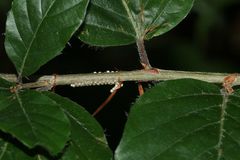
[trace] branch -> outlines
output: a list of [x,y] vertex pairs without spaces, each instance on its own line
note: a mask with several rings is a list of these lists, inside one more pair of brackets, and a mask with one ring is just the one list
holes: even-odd
[[[123,81],[139,81],[143,82],[152,81],[161,81],[177,79],[185,78],[189,78],[201,80],[213,83],[222,83],[224,78],[230,74],[226,73],[220,73],[198,72],[179,71],[167,70],[160,70],[160,73],[155,72],[151,72],[151,70],[137,70],[135,71],[131,71],[111,72],[109,71],[102,73],[77,74],[59,75],[47,75],[41,76],[34,82],[29,83],[21,84],[21,88],[30,88],[51,87],[57,85],[70,85],[73,87],[91,86],[102,85],[112,85],[118,82]],[[0,77],[12,82],[17,82],[17,76],[12,74],[0,74]],[[240,80],[236,80],[233,85],[240,85]]]

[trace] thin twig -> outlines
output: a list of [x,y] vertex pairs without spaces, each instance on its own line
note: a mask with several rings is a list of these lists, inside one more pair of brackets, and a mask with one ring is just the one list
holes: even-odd
[[[73,87],[89,86],[104,85],[113,85],[120,81],[124,82],[125,81],[147,82],[148,81],[161,81],[177,79],[185,78],[189,78],[201,80],[213,83],[222,83],[224,78],[230,74],[226,73],[220,73],[198,72],[179,71],[169,70],[162,70],[158,73],[154,72],[150,72],[147,70],[138,70],[134,71],[109,72],[99,73],[78,74],[60,75],[44,75],[39,78],[34,82],[22,84],[22,88],[33,88],[46,87],[50,85],[70,85]],[[12,82],[17,82],[17,77],[12,74],[0,74],[0,78],[1,77]],[[240,85],[240,79],[238,79],[233,83],[236,85]]]

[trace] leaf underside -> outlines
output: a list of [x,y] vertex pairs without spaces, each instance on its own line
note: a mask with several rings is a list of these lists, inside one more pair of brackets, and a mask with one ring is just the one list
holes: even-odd
[[63,112],[55,102],[46,96],[41,93],[36,91],[28,90],[12,93],[11,93],[9,88],[15,84],[9,83],[2,79],[0,79],[0,129],[5,132],[9,133],[20,141],[25,145],[30,148],[41,146],[45,148],[54,155],[61,151],[65,145],[66,141],[69,139],[70,131],[70,125],[69,121]]
[[71,123],[71,140],[67,149],[64,154],[62,158],[62,160],[110,160],[112,157],[112,153],[109,147],[108,146],[104,133],[101,127],[97,121],[82,107],[66,98],[64,98],[56,94],[49,92],[45,92],[44,94],[50,98],[58,103],[64,111],[65,113],[68,117]]
[[50,60],[61,53],[62,50],[67,42],[73,34],[79,27],[83,20],[85,16],[86,9],[88,4],[88,0],[18,0],[14,0],[13,3],[12,8],[8,15],[6,26],[6,34],[5,45],[6,51],[9,57],[16,67],[17,71],[20,76],[27,76],[33,73],[37,70],[43,65]]
[[[112,157],[112,152],[108,146],[103,130],[97,121],[82,107],[68,99],[50,92],[40,92],[28,90],[24,90],[14,93],[10,92],[10,87],[15,85],[0,78],[0,129],[5,132],[10,134],[31,149],[37,146],[40,146],[50,151],[51,155],[56,155],[57,153],[61,153],[60,159],[65,160],[110,160]],[[7,141],[0,140],[0,159],[16,159],[14,155],[11,155],[12,152],[16,152],[16,155],[23,159],[32,159],[36,160],[45,159],[41,154],[41,153],[29,151],[25,153],[22,149],[15,146]],[[31,153],[29,156],[28,152]],[[63,149],[65,145],[65,149]]]
[[174,80],[161,83],[151,89],[138,99],[136,103],[132,107],[125,129],[123,137],[115,153],[115,160],[202,160],[240,160],[240,90],[229,96],[225,94],[215,85],[196,80],[185,79]]
[[184,19],[190,10],[193,4],[193,0],[128,0],[92,0],[90,4],[82,30],[79,35],[79,38],[86,43],[97,46],[113,46],[130,44],[141,38],[148,39],[158,36],[168,31],[177,25],[181,21]]

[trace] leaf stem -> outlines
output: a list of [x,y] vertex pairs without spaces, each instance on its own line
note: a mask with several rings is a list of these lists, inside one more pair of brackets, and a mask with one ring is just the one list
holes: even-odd
[[[91,86],[104,85],[113,85],[120,81],[126,82],[125,81],[145,82],[152,81],[161,81],[177,79],[185,78],[189,78],[201,80],[213,83],[222,83],[224,78],[230,74],[228,73],[221,73],[199,72],[178,71],[170,70],[162,70],[158,73],[154,72],[149,72],[145,70],[137,70],[135,71],[131,71],[109,72],[109,71],[101,73],[76,74],[60,75],[45,75],[33,77],[33,79],[38,79],[33,82],[22,84],[21,88],[36,88],[47,87],[57,85],[70,85],[73,87]],[[0,74],[0,77],[12,82],[17,82],[17,76],[13,74]],[[237,79],[234,83],[234,85],[240,85],[240,79]]]
[[145,39],[141,38],[137,40],[136,43],[140,59],[140,62],[144,68],[145,69],[152,69],[151,65],[149,61],[148,56],[145,49],[144,40]]

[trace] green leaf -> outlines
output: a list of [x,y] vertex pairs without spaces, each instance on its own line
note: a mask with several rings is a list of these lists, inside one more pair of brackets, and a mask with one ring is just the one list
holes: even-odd
[[71,122],[71,140],[69,146],[64,154],[62,158],[62,160],[110,160],[112,157],[112,153],[108,146],[105,136],[101,127],[97,121],[82,107],[66,98],[64,98],[58,95],[54,94],[50,92],[45,92],[45,96],[46,95],[54,100],[61,106],[65,113],[69,118]]
[[24,160],[33,160],[33,158],[32,158],[22,151],[15,147],[11,144],[2,140],[1,138],[0,141],[0,160],[19,160],[17,159]]
[[45,160],[47,159],[40,155],[29,155],[21,150],[21,149],[18,148],[12,144],[3,140],[0,137],[0,160]]
[[4,141],[4,140],[0,138],[0,160],[47,160],[46,158],[41,155],[37,154],[35,155],[31,155],[30,151],[29,153],[27,152],[31,150],[26,151],[26,150],[24,151],[20,149],[16,146],[15,145],[10,143],[11,142]]
[[112,1],[108,0],[91,0],[89,8],[81,33],[79,34],[79,38],[83,41],[89,44],[99,46],[109,46],[124,45],[128,44],[133,43],[138,39],[142,38],[147,39],[160,35],[168,31],[177,25],[187,15],[191,8],[194,0],[129,0],[116,0]]
[[46,96],[41,93],[32,90],[18,91],[14,93],[11,93],[9,88],[11,84],[2,79],[0,79],[0,129],[5,132],[9,133],[15,137],[19,140],[25,145],[31,148],[37,146],[41,146],[47,149],[53,154],[55,154],[61,151],[65,145],[66,141],[69,139],[70,131],[70,123],[68,119],[64,113],[55,102]]
[[37,71],[40,67],[53,58],[61,53],[62,50],[67,42],[73,34],[79,27],[82,22],[85,15],[86,9],[88,4],[88,0],[19,0],[14,0],[13,3],[12,8],[8,15],[6,26],[6,32],[5,47],[8,55],[11,60],[14,64],[16,68],[18,73],[23,76],[27,76]]
[[196,80],[186,79],[174,80],[161,83],[151,89],[138,99],[138,100],[132,107],[126,126],[123,137],[115,153],[115,159],[118,160],[201,160],[240,160],[240,91],[228,96],[222,92],[217,86],[209,83]]

